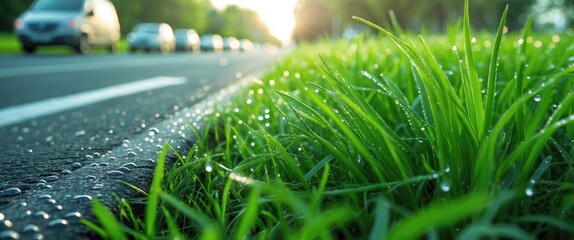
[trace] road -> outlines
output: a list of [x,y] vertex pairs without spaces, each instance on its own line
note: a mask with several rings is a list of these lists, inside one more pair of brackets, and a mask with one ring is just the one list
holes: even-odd
[[[167,121],[175,114],[185,108],[190,107],[212,94],[246,76],[262,71],[273,64],[282,54],[258,53],[206,53],[196,54],[178,53],[165,55],[157,54],[93,55],[30,55],[0,56],[0,137],[0,222],[8,220],[6,212],[28,199],[32,193],[42,197],[51,192],[52,186],[58,190],[59,183],[82,171],[96,159],[107,155],[111,160],[112,150],[121,147],[129,147],[135,136],[147,134],[150,128]],[[124,152],[124,156],[136,155],[136,152]],[[12,219],[13,230],[17,233],[16,224]],[[97,175],[92,168],[89,177]],[[48,226],[51,222],[33,224]],[[0,236],[3,229],[0,225]],[[139,152],[147,152],[140,148]]]

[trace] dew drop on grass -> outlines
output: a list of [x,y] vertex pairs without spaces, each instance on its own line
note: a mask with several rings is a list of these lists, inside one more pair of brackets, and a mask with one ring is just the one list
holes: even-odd
[[450,189],[450,185],[448,183],[444,182],[440,184],[440,187],[443,192],[448,192]]
[[540,102],[541,100],[541,99],[540,95],[536,95],[534,98],[535,103],[536,102]]
[[530,188],[528,188],[525,190],[525,194],[529,197],[533,196],[534,192],[532,188],[528,187]]
[[213,170],[213,166],[209,163],[205,165],[205,170],[208,172],[212,172]]

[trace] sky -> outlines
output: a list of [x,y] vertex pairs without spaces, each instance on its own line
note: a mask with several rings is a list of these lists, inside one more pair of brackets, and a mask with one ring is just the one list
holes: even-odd
[[297,2],[297,0],[211,0],[212,3],[216,8],[221,9],[230,4],[253,10],[258,13],[261,18],[267,25],[270,31],[274,36],[283,41],[286,41],[290,39],[292,31],[295,25],[295,21],[293,13]]

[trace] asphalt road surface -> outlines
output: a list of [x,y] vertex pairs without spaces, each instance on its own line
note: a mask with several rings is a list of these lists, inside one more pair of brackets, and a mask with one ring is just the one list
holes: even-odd
[[[159,148],[160,141],[171,138],[163,132],[185,134],[184,125],[166,132],[161,128],[177,125],[173,117],[211,95],[247,76],[255,74],[274,64],[281,54],[257,53],[148,54],[120,55],[28,55],[0,56],[0,238],[17,234],[22,237],[33,238],[40,236],[60,236],[64,233],[85,234],[85,229],[73,230],[83,216],[88,215],[89,200],[95,197],[112,200],[111,193],[122,195],[114,179],[123,174],[130,175],[129,180],[140,179],[142,184],[147,183],[158,149],[146,147],[137,142],[148,142]],[[159,137],[161,132],[164,139],[149,140],[151,136]],[[48,229],[66,229],[52,232]],[[189,112],[182,116],[190,118]],[[90,188],[84,192],[77,189]]]

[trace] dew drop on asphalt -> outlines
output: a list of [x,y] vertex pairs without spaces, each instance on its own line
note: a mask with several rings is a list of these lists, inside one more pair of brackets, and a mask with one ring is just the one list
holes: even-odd
[[13,224],[10,220],[4,219],[6,220],[0,220],[0,230],[4,230],[12,228]]
[[103,162],[104,163],[100,163],[99,166],[106,167],[104,166],[109,166],[109,163]]
[[59,180],[59,177],[54,175],[50,175],[52,176],[48,176],[44,179],[48,182],[51,182]]
[[92,175],[87,175],[86,174],[85,179],[91,180],[95,180],[98,178],[96,176]]
[[40,219],[49,219],[50,215],[49,217],[49,214],[44,211],[39,211],[35,213],[34,216],[35,218]]
[[127,167],[123,166],[119,168],[119,172],[120,171],[125,173],[126,172],[132,172],[130,171],[132,170]]
[[130,163],[126,163],[122,165],[122,167],[133,168],[137,168],[137,165],[135,163],[131,162]]
[[81,167],[82,166],[81,163],[77,162],[73,162],[75,163],[72,163],[71,167],[74,169],[77,169]]
[[81,219],[82,215],[81,213],[76,211],[77,212],[70,212],[66,214],[65,214],[63,218],[69,220],[76,220]]
[[23,233],[25,234],[30,233],[35,233],[40,231],[40,228],[37,226],[33,224],[29,224],[25,226],[24,225],[22,232]]
[[134,152],[132,151],[131,151],[127,153],[128,158],[129,157],[133,157],[138,155]]
[[3,213],[0,213],[0,221],[4,220],[5,216]]
[[40,199],[50,199],[53,197],[51,195],[47,194],[43,194],[38,197]]
[[536,102],[540,102],[541,100],[541,99],[540,95],[536,95],[534,98],[535,103]]
[[108,171],[106,174],[111,177],[118,177],[123,176],[124,173],[120,171],[116,170],[111,170],[113,171]]
[[150,136],[154,136],[159,133],[159,129],[155,127],[153,127],[148,130],[148,135]]
[[92,199],[93,198],[89,195],[75,195],[73,199],[77,201],[91,201]]
[[73,173],[69,170],[65,169],[66,170],[62,170],[61,173],[62,174],[67,175]]
[[56,219],[49,222],[47,227],[50,229],[55,229],[64,228],[68,226],[69,224],[67,220],[61,219]]
[[20,239],[20,235],[16,232],[11,230],[0,231],[0,239],[4,240],[19,239]]
[[92,188],[93,189],[97,190],[102,189],[104,185],[100,183],[95,184]]
[[0,191],[0,197],[6,197],[18,195],[22,193],[22,192],[19,188],[13,187],[12,187]]

